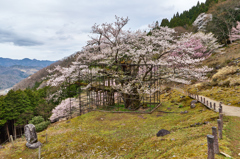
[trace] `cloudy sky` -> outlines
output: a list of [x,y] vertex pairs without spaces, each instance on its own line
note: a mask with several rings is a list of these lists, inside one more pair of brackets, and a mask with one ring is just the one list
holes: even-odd
[[[122,17],[129,17],[130,20],[125,29],[137,30],[138,29],[147,29],[148,24],[152,24],[153,22],[158,20],[160,23],[163,18],[170,19],[174,13],[190,9],[194,5],[196,5],[198,0],[0,0],[0,57],[16,59],[21,59],[26,58],[44,60],[59,60],[81,50],[82,46],[86,45],[86,42],[89,38],[91,27],[94,23],[100,24],[106,22],[114,22],[115,15]],[[199,2],[205,2],[205,0],[199,0]]]

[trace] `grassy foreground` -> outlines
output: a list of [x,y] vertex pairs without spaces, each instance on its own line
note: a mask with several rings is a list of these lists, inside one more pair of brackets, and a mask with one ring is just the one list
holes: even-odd
[[[191,98],[185,97],[180,97],[184,95],[175,91],[171,91],[173,92],[162,95],[163,102],[161,107],[157,111],[152,114],[106,113],[96,111],[65,121],[55,123],[50,125],[48,129],[38,134],[39,141],[43,143],[41,155],[44,159],[55,158],[174,158],[207,158],[207,142],[206,135],[211,133],[211,126],[218,126],[216,121],[218,114],[205,108],[202,104],[198,103],[196,108],[192,109],[190,107]],[[25,147],[26,142],[25,139],[18,139],[14,146],[10,144],[3,145],[5,148],[0,150],[0,159],[38,158],[38,149],[33,150]],[[233,127],[228,125],[231,118],[226,118],[225,123],[226,131],[224,130],[223,140],[220,140],[220,150],[228,154],[232,154],[231,140],[226,137],[227,130]],[[156,137],[156,133],[161,129],[166,129],[172,133],[162,137]],[[48,135],[48,143],[46,143],[45,136],[46,132]],[[200,125],[190,127],[191,124],[199,123]],[[216,155],[216,158],[225,158],[220,155]],[[185,114],[180,114],[184,111],[189,111]],[[206,124],[201,124],[205,121],[210,123]],[[161,111],[171,112],[173,113],[165,113]],[[239,142],[234,144],[239,146]]]

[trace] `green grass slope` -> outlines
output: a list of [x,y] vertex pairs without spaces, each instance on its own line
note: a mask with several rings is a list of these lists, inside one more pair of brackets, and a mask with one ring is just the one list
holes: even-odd
[[[95,111],[76,117],[67,121],[63,121],[52,124],[44,131],[38,134],[39,141],[43,143],[42,152],[41,151],[42,158],[128,158],[188,158],[207,158],[207,142],[206,135],[211,133],[211,126],[217,126],[217,120],[218,114],[205,108],[202,104],[198,103],[196,108],[192,109],[190,107],[191,98],[185,97],[181,98],[182,94],[173,90],[171,93],[163,94],[161,97],[163,101],[162,105],[157,111],[152,114],[108,113]],[[17,140],[14,147],[10,144],[3,145],[5,148],[0,150],[0,159],[18,158],[37,158],[38,154],[38,149],[33,150],[25,147],[26,142],[24,138]],[[224,139],[220,141],[220,149],[226,153],[231,154],[230,140],[227,137],[224,130]],[[156,137],[156,133],[161,129],[167,129],[172,133],[162,137]],[[46,144],[46,132],[48,135],[48,141]],[[216,158],[225,158],[217,154]],[[226,117],[225,126],[229,123]],[[184,111],[189,111],[185,114],[180,114]],[[210,122],[207,124],[202,124],[205,122]],[[199,125],[194,124],[199,123]]]

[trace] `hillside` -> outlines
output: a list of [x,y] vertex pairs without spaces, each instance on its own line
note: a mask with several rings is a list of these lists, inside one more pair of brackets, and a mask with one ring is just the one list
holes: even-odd
[[[191,98],[181,98],[184,94],[172,90],[169,96],[169,93],[163,94],[161,97],[164,101],[159,109],[152,114],[107,113],[95,111],[74,118],[67,121],[63,121],[55,123],[48,127],[45,131],[38,133],[39,141],[43,143],[42,151],[41,153],[43,158],[141,158],[145,157],[150,158],[171,158],[175,156],[177,158],[206,158],[207,148],[206,134],[211,134],[211,126],[217,126],[216,118],[219,116],[212,111],[208,110],[199,103],[195,109],[190,109]],[[5,148],[0,150],[0,158],[36,158],[38,154],[38,150],[27,149],[25,146],[26,141],[20,138],[13,149],[12,144],[3,145]],[[231,142],[226,136],[229,135],[225,130],[223,140],[220,140],[220,149],[226,153],[231,154],[230,146]],[[162,137],[156,137],[156,133],[161,129],[165,129],[171,132],[169,135]],[[225,127],[230,127],[228,124],[231,119],[224,118]],[[225,158],[220,155],[216,155],[216,158]],[[46,133],[48,137],[48,141],[46,144]],[[184,107],[179,108],[180,102]],[[187,111],[189,113],[182,114],[183,111]],[[200,123],[200,125],[192,126],[196,123]]]
[[38,71],[41,67],[25,66],[24,67],[18,66],[14,66],[8,67],[0,66],[1,67],[0,76],[0,90],[2,89],[6,89],[13,86],[17,83],[26,78],[30,75],[33,74]]
[[68,57],[53,63],[47,66],[46,67],[39,70],[35,73],[33,74],[28,78],[26,78],[22,80],[18,83],[14,85],[13,89],[15,90],[20,89],[33,88],[37,82],[38,83],[41,84],[43,81],[43,79],[46,79],[49,74],[47,70],[52,69],[57,66],[59,65],[63,67],[67,67],[72,64],[73,61],[75,61],[76,56],[78,53],[74,54],[73,54]]
[[8,88],[12,87],[17,83],[21,81],[31,75],[35,73],[39,70],[49,65],[55,61],[49,61],[31,60],[26,58],[21,60],[15,60],[7,58],[0,58],[0,90],[8,89]]
[[[187,92],[207,97],[210,101],[224,102],[224,108],[235,108],[228,111],[239,111],[240,103],[239,99],[240,87],[240,43],[238,39],[231,40],[232,33],[219,38],[218,40],[214,34],[195,30],[191,34],[189,29],[179,26],[174,29],[166,27],[153,26],[147,34],[143,31],[132,32],[122,29],[130,19],[116,16],[116,22],[93,26],[92,31],[95,35],[82,50],[60,61],[54,63],[26,78],[14,86],[14,90],[21,89],[26,90],[10,91],[5,97],[0,95],[0,126],[2,135],[1,142],[6,141],[9,137],[9,131],[13,136],[22,135],[23,126],[34,116],[42,116],[50,125],[38,125],[48,129],[38,133],[39,141],[43,143],[41,154],[43,158],[206,158],[208,149],[206,135],[212,133],[212,127],[219,127],[216,120],[222,115],[209,109],[197,101],[195,109],[190,107],[193,99],[187,96]],[[235,158],[239,157],[240,140],[239,136],[240,118],[231,116],[223,111],[223,139],[219,139],[220,151],[229,154]],[[8,143],[0,147],[0,158],[36,158],[39,150],[32,150],[25,147],[26,142],[23,137],[15,142],[14,146]],[[212,28],[216,27],[216,17],[218,9],[238,1],[215,1],[216,5],[209,6],[208,11],[214,13],[213,21],[209,23]],[[170,134],[163,137],[156,137],[157,132],[162,129],[170,130]],[[23,68],[19,66],[14,66],[18,75]],[[217,153],[216,158],[226,158]],[[239,14],[233,5],[231,8],[235,12]],[[223,15],[228,12],[224,9]],[[230,28],[236,25],[232,23]],[[8,69],[4,73],[9,74]],[[240,31],[235,34],[240,35]]]

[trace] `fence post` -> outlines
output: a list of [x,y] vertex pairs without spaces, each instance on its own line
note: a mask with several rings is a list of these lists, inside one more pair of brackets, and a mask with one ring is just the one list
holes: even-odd
[[219,139],[222,139],[222,129],[221,124],[222,126],[221,122],[222,123],[221,119],[217,119],[218,127]]
[[205,99],[204,97],[204,102],[203,102],[205,105]]
[[207,135],[208,149],[208,158],[206,159],[214,159],[214,136],[212,135]]
[[[221,114],[223,110],[222,106],[222,102],[219,103],[219,107],[221,110]],[[220,112],[219,111],[219,113],[220,113]]]
[[41,146],[39,146],[39,151],[38,158],[41,159]]
[[202,101],[202,96],[201,98],[201,103]]
[[11,141],[13,148],[14,146],[14,144],[12,135],[10,135],[10,141]]
[[214,110],[216,110],[216,103],[214,103]]
[[199,96],[197,94],[197,99],[199,102]]
[[219,153],[219,147],[218,142],[217,129],[216,127],[212,127],[212,134],[214,137],[214,153],[217,154]]
[[219,114],[222,113],[222,108],[219,108]]
[[221,129],[223,129],[223,113],[220,113],[219,115],[219,119],[221,119]]
[[207,101],[207,107],[208,105],[208,99]]
[[212,108],[212,102],[210,102],[210,108]]

